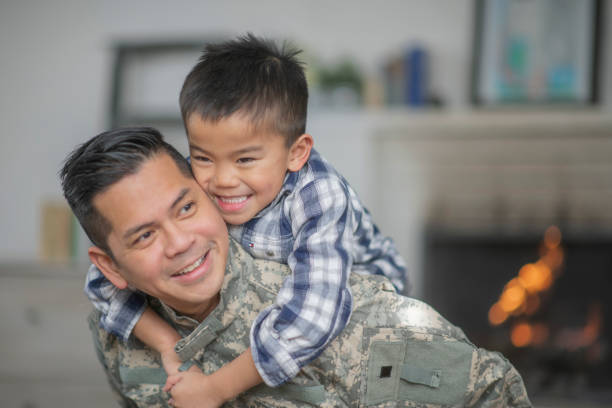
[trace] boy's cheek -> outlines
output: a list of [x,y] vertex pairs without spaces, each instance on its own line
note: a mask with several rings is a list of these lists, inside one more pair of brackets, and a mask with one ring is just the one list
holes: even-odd
[[195,178],[197,182],[202,188],[205,192],[209,193],[208,185],[209,187],[209,181],[210,177],[206,174],[205,174],[200,170],[198,170],[192,166],[192,170],[194,174]]

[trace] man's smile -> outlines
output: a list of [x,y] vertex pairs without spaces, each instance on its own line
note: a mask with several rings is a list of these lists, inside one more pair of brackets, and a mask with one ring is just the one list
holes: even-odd
[[210,247],[206,252],[206,253],[197,259],[192,263],[183,268],[179,271],[170,276],[171,278],[180,280],[181,282],[188,283],[198,279],[206,273],[210,266]]

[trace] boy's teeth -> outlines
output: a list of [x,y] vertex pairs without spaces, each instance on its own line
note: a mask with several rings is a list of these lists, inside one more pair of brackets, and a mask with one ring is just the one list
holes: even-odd
[[229,203],[233,204],[242,202],[246,200],[247,198],[247,196],[234,197],[223,197],[219,196],[219,198],[222,202]]
[[207,254],[205,254],[197,260],[191,265],[185,268],[176,274],[176,276],[183,275],[188,273],[192,271],[196,268],[201,265],[206,255]]

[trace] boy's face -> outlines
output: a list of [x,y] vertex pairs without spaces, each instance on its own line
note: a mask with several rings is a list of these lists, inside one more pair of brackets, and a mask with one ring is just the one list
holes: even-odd
[[308,135],[303,135],[288,149],[284,136],[265,130],[263,126],[259,128],[254,128],[250,119],[239,114],[235,114],[216,122],[206,121],[196,114],[192,114],[188,119],[186,124],[188,135],[192,169],[198,182],[215,202],[224,220],[229,224],[238,225],[247,222],[274,200],[281,188],[287,171],[298,171],[307,160],[312,144],[312,138]]
[[216,306],[217,296],[223,283],[228,247],[228,239],[226,226],[212,203],[192,177],[185,176],[167,154],[162,153],[144,162],[137,173],[125,177],[94,198],[94,205],[112,226],[107,242],[114,256],[114,260],[104,254],[96,246],[89,249],[92,260],[113,283],[120,288],[130,285],[161,300],[176,310],[197,318]]

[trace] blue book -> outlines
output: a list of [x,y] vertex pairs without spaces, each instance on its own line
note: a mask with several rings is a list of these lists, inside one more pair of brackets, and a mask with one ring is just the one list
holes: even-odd
[[408,50],[405,56],[404,72],[405,78],[404,102],[410,106],[424,106],[427,101],[427,53],[422,47],[413,47]]

